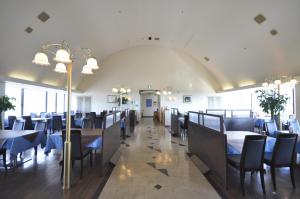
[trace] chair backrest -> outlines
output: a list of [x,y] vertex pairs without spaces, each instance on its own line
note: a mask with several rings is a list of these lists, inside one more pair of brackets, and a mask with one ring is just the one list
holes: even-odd
[[85,113],[85,118],[90,118],[91,117],[90,113]]
[[33,124],[31,118],[31,116],[22,116],[22,117],[25,121],[24,131],[25,130],[33,130]]
[[90,118],[84,118],[82,121],[82,128],[85,129],[91,129],[92,127],[92,122]]
[[35,123],[35,127],[34,130],[45,132],[46,132],[47,128],[47,122],[45,121],[38,121]]
[[61,130],[62,128],[62,117],[59,115],[54,115],[53,117],[52,115],[52,119],[51,122],[52,120],[51,124],[52,122],[51,128],[54,130]]
[[15,120],[13,125],[12,130],[19,131],[25,130],[24,129],[24,123],[26,123],[22,120]]
[[41,118],[46,118],[47,117],[47,113],[45,112],[41,112],[40,115]]
[[31,118],[36,118],[37,117],[37,113],[30,113]]
[[16,116],[8,116],[8,129],[12,129],[15,121],[17,119]]
[[[70,137],[72,145],[71,146],[71,157],[74,158],[78,158],[82,157],[82,153],[81,136],[81,131],[79,130],[71,130],[71,135]],[[66,132],[64,129],[62,132],[63,144],[63,149],[64,147],[64,143],[66,139]]]
[[242,151],[241,158],[241,168],[246,169],[259,169],[263,167],[264,154],[265,150],[266,136],[262,135],[246,135],[245,138]]
[[298,135],[299,134],[293,134],[279,133],[276,138],[276,142],[274,148],[272,158],[272,163],[279,166],[289,165],[293,163],[293,161]]
[[63,118],[67,118],[67,112],[63,112]]
[[265,122],[266,130],[270,136],[274,136],[276,131],[278,130],[277,127],[276,122],[273,120],[269,121],[267,121]]
[[95,120],[94,127],[98,129],[102,129],[103,117],[99,116],[101,117],[96,117]]
[[75,114],[76,119],[81,119],[82,117],[82,113],[78,112]]
[[300,132],[300,127],[299,123],[297,119],[293,119],[295,120],[290,120],[289,123],[289,128],[290,132],[296,132],[296,133]]

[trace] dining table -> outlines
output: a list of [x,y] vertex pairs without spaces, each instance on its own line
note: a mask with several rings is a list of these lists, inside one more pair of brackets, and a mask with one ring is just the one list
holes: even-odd
[[[101,149],[102,145],[102,129],[87,129],[73,128],[70,130],[80,130],[81,132],[81,138],[82,146],[96,150],[99,149]],[[60,152],[63,148],[63,142],[62,133],[61,131],[56,133],[50,134],[48,135],[46,145],[44,151],[44,152],[47,156],[51,151],[53,149],[60,150]]]
[[[237,154],[241,154],[244,142],[245,136],[248,135],[262,135],[257,133],[248,131],[226,131],[223,133],[227,135],[227,154],[230,155]],[[267,136],[266,140],[265,151],[266,152],[272,152],[275,145],[276,139],[272,137]]]
[[0,130],[0,144],[2,148],[4,148],[10,152],[10,159],[12,160],[16,160],[18,154],[23,152],[31,148],[37,147],[44,140],[45,134],[44,132],[35,130],[24,130],[20,131],[10,130]]

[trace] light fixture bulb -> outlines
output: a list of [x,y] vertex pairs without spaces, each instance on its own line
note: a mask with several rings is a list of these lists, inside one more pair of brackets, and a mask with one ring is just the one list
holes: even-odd
[[161,95],[160,91],[157,91],[156,93],[157,95]]
[[99,67],[96,59],[92,57],[87,60],[87,65],[90,69],[94,70],[99,69]]
[[117,88],[113,88],[112,91],[113,92],[118,93],[118,89]]
[[166,95],[167,95],[167,91],[163,91],[163,94]]
[[291,78],[290,83],[293,85],[297,84],[297,80],[296,79],[292,79]]
[[41,52],[40,52],[36,53],[36,54],[33,61],[31,62],[38,65],[46,66],[50,65],[49,60],[48,62],[48,58],[46,54]]
[[89,75],[93,74],[92,69],[91,69],[86,65],[84,65],[81,72],[83,74]]
[[276,85],[280,85],[281,84],[281,80],[277,79],[279,80],[275,80],[274,83]]
[[129,93],[131,92],[131,89],[128,89],[126,90],[128,94]]
[[59,49],[56,53],[56,57],[55,55],[54,60],[57,62],[66,63],[70,63],[72,62],[70,58],[70,54],[65,50],[63,49]]
[[54,71],[58,73],[67,73],[66,67],[65,64],[61,63],[57,63],[55,68]]
[[270,85],[266,82],[265,82],[261,85],[264,87],[268,87]]
[[167,94],[170,95],[172,94],[171,91],[168,91]]

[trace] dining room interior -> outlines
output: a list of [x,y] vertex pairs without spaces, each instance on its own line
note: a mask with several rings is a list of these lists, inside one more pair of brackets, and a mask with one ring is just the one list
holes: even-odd
[[146,199],[157,198],[188,199],[282,198],[300,198],[300,61],[299,57],[300,47],[300,1],[292,0],[255,1],[217,0],[134,0],[86,1],[72,0],[32,1],[2,0],[0,6],[0,198],[7,199],[47,198],[78,199]]

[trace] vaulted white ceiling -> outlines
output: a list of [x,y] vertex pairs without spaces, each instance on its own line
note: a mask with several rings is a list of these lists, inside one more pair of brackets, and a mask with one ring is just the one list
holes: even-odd
[[[103,60],[121,50],[141,45],[158,45],[172,49],[183,51],[199,61],[199,67],[205,67],[219,86],[217,90],[248,85],[263,82],[265,78],[284,75],[300,75],[300,22],[300,0],[253,0],[249,1],[235,0],[137,0],[30,0],[23,1],[11,0],[2,0],[0,6],[0,78],[5,79],[9,78],[26,80],[64,88],[66,80],[65,76],[53,72],[53,67],[40,67],[31,63],[34,55],[43,43],[56,43],[63,40],[67,40],[73,48],[82,47],[88,47],[92,49],[98,60]],[[74,74],[74,86],[78,87],[84,76],[80,74],[82,62],[76,60]],[[36,18],[43,10],[50,15],[50,19],[44,23]],[[252,19],[258,14],[262,14],[268,19],[259,25]],[[24,31],[27,26],[33,27],[33,31],[30,35]],[[274,37],[270,33],[271,29],[276,29],[279,33]],[[153,40],[149,41],[148,36],[159,37],[159,41]],[[207,61],[203,57],[207,57],[211,60]]]

